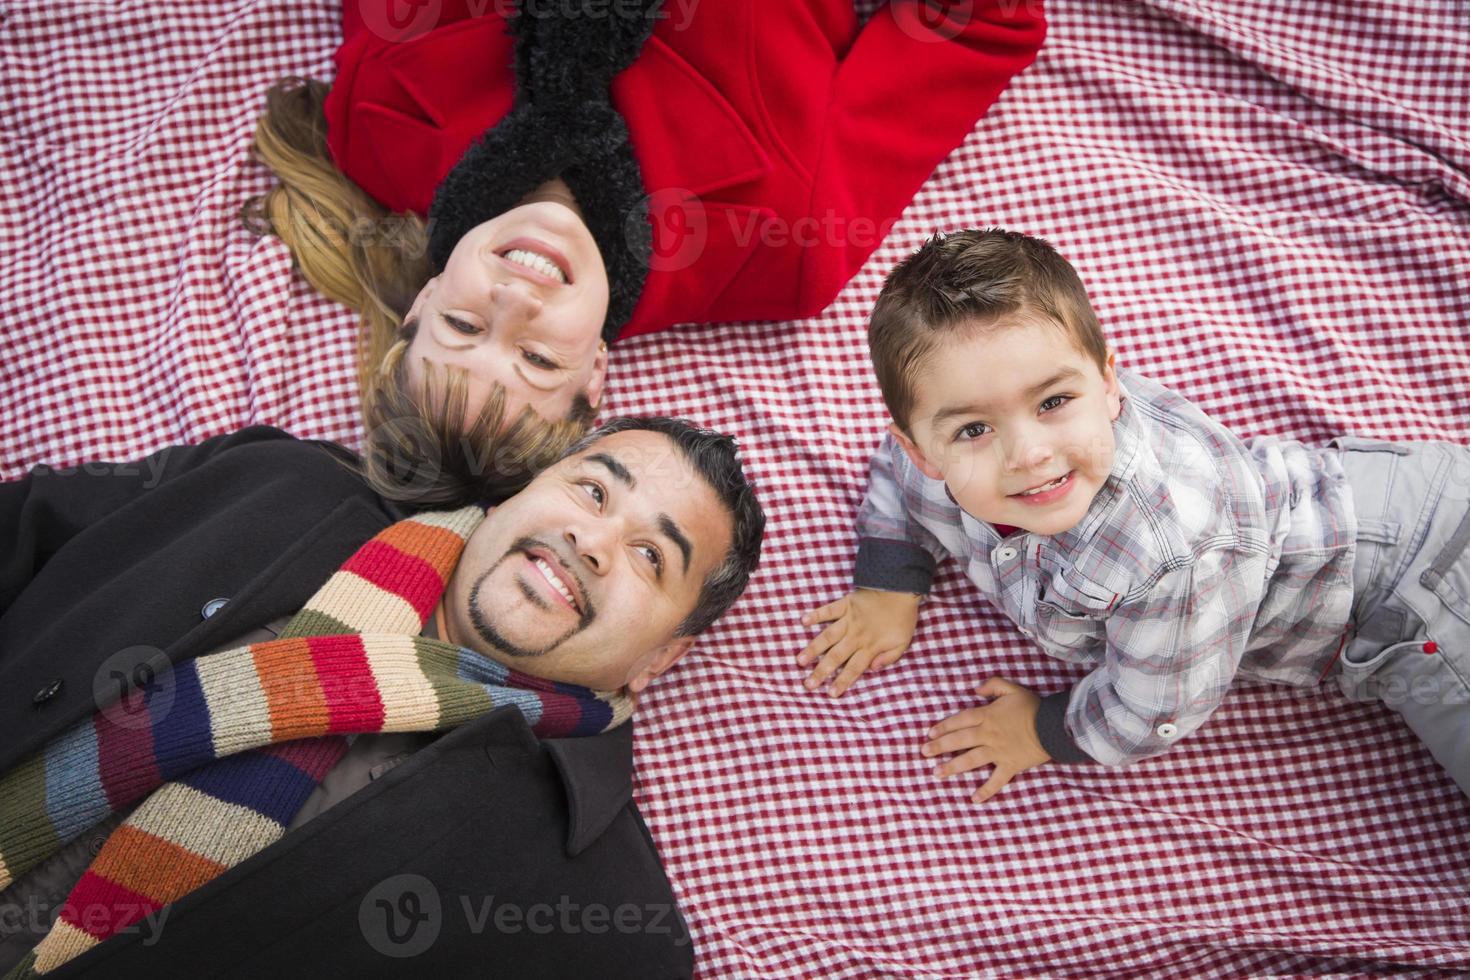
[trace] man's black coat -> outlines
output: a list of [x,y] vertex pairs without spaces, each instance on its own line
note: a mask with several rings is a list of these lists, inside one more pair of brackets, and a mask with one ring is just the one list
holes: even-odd
[[[449,732],[347,799],[173,905],[157,929],[143,922],[48,977],[157,977],[578,976],[684,977],[693,969],[688,934],[647,831],[631,801],[631,724],[595,737],[536,740],[518,711],[507,706]],[[298,441],[273,428],[255,427],[194,446],[168,448],[140,462],[37,470],[22,480],[0,484],[0,773],[118,695],[144,653],[183,662],[300,607],[362,543],[405,513],[375,495],[349,466],[350,453],[328,444]]]

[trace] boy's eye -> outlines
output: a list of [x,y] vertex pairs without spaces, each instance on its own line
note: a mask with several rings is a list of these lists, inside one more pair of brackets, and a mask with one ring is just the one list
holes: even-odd
[[470,336],[476,335],[482,332],[480,328],[448,313],[442,313],[441,316],[456,332]]
[[[965,425],[957,431],[956,438],[962,438],[972,440],[982,436],[989,427],[983,423],[976,422]],[[1054,395],[1041,402],[1042,411],[1053,411],[1072,400],[1073,396],[1063,395]],[[1051,408],[1046,407],[1054,403],[1058,403]]]
[[525,360],[537,367],[548,370],[554,370],[558,369],[558,365],[554,362],[541,355],[526,350],[523,354]]

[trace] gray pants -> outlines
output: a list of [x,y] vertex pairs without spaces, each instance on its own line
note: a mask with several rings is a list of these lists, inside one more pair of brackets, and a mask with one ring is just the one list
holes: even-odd
[[1345,696],[1356,701],[1380,701],[1400,715],[1466,795],[1470,797],[1470,448],[1447,442],[1393,442],[1342,436],[1328,444],[1339,448],[1358,517],[1357,553],[1354,567],[1353,636],[1341,650],[1338,683]]

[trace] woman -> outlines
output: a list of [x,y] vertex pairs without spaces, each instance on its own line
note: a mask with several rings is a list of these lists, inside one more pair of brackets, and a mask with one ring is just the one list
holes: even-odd
[[[609,341],[682,323],[795,318],[819,313],[870,255],[913,194],[1039,48],[1046,29],[1038,0],[892,0],[859,27],[851,0],[659,2],[632,0],[577,6],[574,0],[525,0],[523,11],[486,0],[367,0],[347,3],[334,83],[288,81],[271,90],[255,149],[283,181],[253,213],[289,243],[302,271],[320,290],[364,312],[362,378],[370,457],[404,433],[394,420],[414,419],[440,467],[428,500],[448,500],[480,488],[511,490],[589,425],[603,390]],[[482,453],[458,449],[495,446],[489,485]]]

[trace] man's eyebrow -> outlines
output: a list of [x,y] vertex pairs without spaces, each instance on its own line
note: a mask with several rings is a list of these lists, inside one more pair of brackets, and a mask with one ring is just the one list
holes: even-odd
[[687,577],[692,550],[692,545],[676,523],[665,513],[659,513],[658,523],[662,532],[676,544],[682,553],[683,561],[683,573]]
[[637,483],[629,471],[616,459],[606,453],[597,453],[587,456],[586,461],[599,463],[605,467],[612,475],[623,483],[630,489],[636,489]]
[[[947,420],[956,416],[975,414],[984,414],[990,406],[978,404],[969,405],[949,406],[935,413],[931,419],[931,425],[937,427]],[[1036,385],[1030,387],[1023,393],[1027,397],[1035,397],[1048,388],[1060,382],[1082,377],[1082,373],[1073,367],[1065,367]]]

